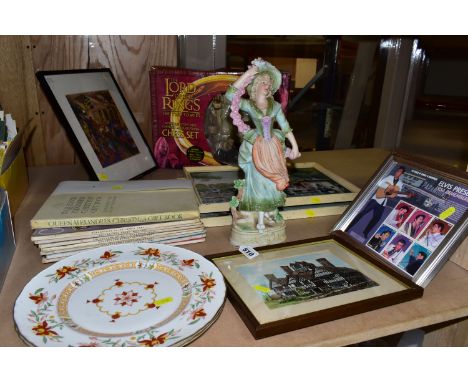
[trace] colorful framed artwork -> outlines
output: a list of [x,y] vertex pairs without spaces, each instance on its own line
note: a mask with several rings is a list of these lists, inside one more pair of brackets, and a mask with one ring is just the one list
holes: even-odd
[[[339,176],[333,173],[317,163],[311,162],[304,163],[288,163],[288,170],[291,184],[285,190],[287,198],[285,207],[351,202],[360,190],[356,186]],[[185,176],[192,181],[198,199],[200,212],[204,213],[230,211],[229,203],[232,197],[236,195],[236,191],[234,187],[234,181],[243,178],[243,172],[236,166],[208,166],[204,167],[194,166],[192,167],[184,167]]]
[[132,113],[110,69],[94,69],[92,70],[43,71],[36,74],[47,96],[82,160],[93,180],[128,180],[142,175],[155,167],[155,163],[150,150]]
[[358,245],[364,245],[372,254],[418,285],[426,286],[440,269],[466,235],[468,228],[468,176],[464,172],[400,153],[395,153],[390,156],[362,190],[333,229],[343,231]]
[[253,335],[257,339],[356,314],[413,299],[422,296],[423,289],[391,269],[386,269],[364,251],[351,249],[343,232],[327,237],[258,248],[259,255],[253,258],[248,258],[239,252],[234,252],[208,256],[220,270],[226,280],[229,298]]

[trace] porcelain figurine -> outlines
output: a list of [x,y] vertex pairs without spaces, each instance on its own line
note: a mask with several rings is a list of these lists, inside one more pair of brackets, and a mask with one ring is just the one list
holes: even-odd
[[[289,185],[289,179],[286,163],[286,158],[295,159],[300,156],[297,143],[292,131],[279,103],[274,100],[273,96],[281,84],[281,74],[278,69],[269,63],[259,58],[255,60],[245,73],[227,89],[226,97],[231,103],[231,116],[243,138],[239,151],[238,161],[239,167],[243,170],[245,178],[234,183],[238,193],[231,202],[231,211],[233,215],[233,224],[231,236],[231,243],[235,245],[247,245],[252,246],[267,245],[281,242],[286,239],[285,224],[278,208],[284,205],[286,197],[284,190]],[[239,110],[247,112],[255,128],[247,125],[242,121]],[[287,148],[285,144],[286,138],[291,143],[291,149]],[[250,99],[242,98],[246,89]],[[273,127],[276,121],[280,129]]]

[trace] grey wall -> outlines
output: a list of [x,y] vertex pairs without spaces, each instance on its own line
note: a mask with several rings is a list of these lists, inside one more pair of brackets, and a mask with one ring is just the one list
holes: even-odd
[[468,97],[468,60],[431,60],[429,64],[424,91],[425,95],[461,96],[464,97]]

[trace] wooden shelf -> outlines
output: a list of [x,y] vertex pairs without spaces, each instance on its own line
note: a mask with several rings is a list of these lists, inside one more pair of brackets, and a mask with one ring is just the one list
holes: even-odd
[[[441,324],[439,329],[431,332],[424,344],[433,346],[440,345],[468,345],[468,329],[467,320],[460,320],[468,316],[468,271],[450,260],[427,287],[422,298],[401,304],[259,340],[254,339],[230,303],[226,301],[224,309],[217,322],[202,336],[190,345],[195,346],[339,346],[353,344],[418,328]],[[0,296],[0,346],[25,346],[15,331],[12,312],[16,297],[33,276],[48,266],[40,262],[39,251],[30,240],[31,231],[29,225],[30,219],[61,180],[87,180],[86,174],[80,166],[30,167],[30,187],[21,207],[15,217],[17,248]],[[317,162],[361,188],[389,153],[378,149],[361,149],[305,153],[300,160]],[[339,216],[331,216],[287,221],[288,241],[327,235]],[[230,227],[208,228],[207,241],[185,247],[204,255],[226,251],[233,248],[229,242]],[[180,177],[184,174],[179,170],[160,170],[148,175],[147,179],[163,179]],[[459,262],[467,257],[468,240],[466,239],[453,255]]]

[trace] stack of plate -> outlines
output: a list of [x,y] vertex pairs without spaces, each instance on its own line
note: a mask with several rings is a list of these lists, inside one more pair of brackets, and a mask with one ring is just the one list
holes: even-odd
[[14,319],[20,337],[30,345],[40,346],[184,346],[203,334],[218,318],[225,300],[226,291],[223,276],[215,266],[200,255],[186,249],[154,243],[141,243],[104,247],[82,252],[61,261],[39,273],[25,287],[15,303]]

